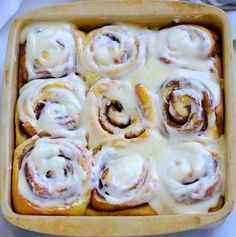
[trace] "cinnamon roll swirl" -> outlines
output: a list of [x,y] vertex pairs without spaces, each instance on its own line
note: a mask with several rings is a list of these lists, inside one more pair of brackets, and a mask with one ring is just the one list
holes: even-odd
[[85,77],[86,81],[90,84],[94,83],[98,79],[102,76],[116,77],[133,69],[145,60],[145,47],[138,37],[138,34],[135,34],[135,28],[128,27],[116,25],[109,25],[92,31],[87,34],[84,40],[84,44],[83,51],[79,56],[78,62],[79,62],[78,69]]
[[66,23],[39,23],[35,24],[32,24],[24,28],[21,34],[21,46],[20,69],[20,86],[30,80],[40,78],[59,77],[64,76],[69,73],[75,71],[76,60],[76,56],[75,49],[80,52],[82,46],[81,41],[84,37],[84,33],[76,29],[76,26]]
[[34,136],[16,148],[14,155],[12,185],[13,205],[16,212],[22,214],[36,214],[59,215],[84,215],[87,206],[90,200],[90,194],[89,185],[91,166],[91,153],[76,140],[61,138],[62,139],[42,138]]
[[[84,140],[84,133],[80,126],[80,117],[81,111],[85,103],[86,94],[87,87],[81,79],[74,74],[71,74],[66,77],[57,79],[35,80],[29,82],[21,88],[16,108],[16,127],[22,127],[26,134],[30,137],[36,134],[40,136],[65,137],[75,137],[81,140]],[[16,143],[18,144],[24,140],[21,133],[16,133]],[[16,130],[20,132],[20,129]]]
[[223,101],[219,84],[205,74],[189,73],[181,77],[177,76],[178,77],[173,76],[168,79],[161,85],[160,92],[162,103],[162,116],[165,133],[171,136],[179,136],[182,138],[197,138],[202,137],[214,139],[218,138],[223,133]]
[[150,131],[154,117],[152,100],[148,91],[143,85],[139,84],[134,87],[127,81],[117,81],[108,79],[104,79],[99,81],[93,86],[92,86],[88,94],[88,106],[87,104],[88,111],[86,121],[88,121],[89,139],[89,144],[91,147],[95,147],[106,142],[136,142],[141,141],[147,137]]
[[16,149],[14,155],[12,178],[12,192],[13,206],[16,212],[22,214],[117,216],[208,213],[219,210],[224,204],[224,164],[223,160],[224,152],[223,122],[224,116],[222,72],[220,50],[217,34],[201,26],[191,25],[179,25],[159,30],[129,24],[109,25],[84,33],[71,24],[51,22],[28,25],[21,33],[21,52],[19,84],[20,90],[15,112]]
[[[148,202],[151,198],[157,184],[157,178],[154,170],[149,165],[146,159],[134,151],[127,149],[118,149],[107,146],[104,146],[94,157],[95,161],[94,172],[95,187],[93,191],[92,190],[91,204],[94,209],[101,211],[116,211],[139,206]],[[149,215],[150,211],[148,211],[145,215]],[[152,214],[155,211],[151,211]]]
[[196,212],[198,213],[211,211],[213,207],[217,206],[222,192],[222,175],[220,169],[220,157],[219,153],[203,146],[201,144],[193,142],[187,142],[176,145],[172,144],[171,149],[166,150],[161,152],[158,162],[157,168],[161,184],[162,182],[162,192],[159,197],[163,203],[176,213],[192,213]]
[[[195,25],[180,25],[164,29],[158,32],[158,36],[157,40],[158,44],[157,49],[157,53],[159,60],[166,64],[173,65],[177,65],[182,67],[201,71],[207,66],[210,73],[218,73],[221,78],[221,64],[219,56],[218,39],[216,33],[204,27]],[[205,62],[208,60],[208,63]]]

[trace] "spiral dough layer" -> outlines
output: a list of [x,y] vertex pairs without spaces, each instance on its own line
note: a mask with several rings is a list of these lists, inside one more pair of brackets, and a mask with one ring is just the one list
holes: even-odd
[[[209,133],[212,138],[218,138],[221,134],[221,127],[224,125],[216,122],[222,119],[223,110],[221,102],[219,100],[221,92],[219,86],[215,83],[213,88],[210,88],[204,84],[204,80],[201,78],[200,80],[193,74],[187,77],[179,78],[170,78],[161,85],[160,92],[162,103],[163,124],[167,134],[185,137],[190,135],[193,137],[200,136],[203,134]],[[222,114],[216,113],[218,107],[221,111]]]
[[104,146],[101,151],[98,152],[95,157],[94,177],[95,183],[95,188],[92,193],[92,197],[91,202],[93,207],[98,210],[108,211],[109,210],[118,210],[127,208],[145,203],[149,201],[153,194],[157,183],[157,178],[154,170],[148,164],[147,160],[136,152],[126,149],[116,149],[108,146]]
[[21,90],[17,105],[17,111],[19,119],[20,120],[15,122],[21,122],[23,127],[29,136],[37,134],[41,136],[64,137],[76,137],[83,140],[84,133],[80,127],[80,117],[81,111],[85,103],[86,93],[87,88],[82,80],[74,74],[70,74],[69,76],[57,79],[37,80],[32,81],[25,85]]
[[220,157],[219,153],[212,151],[209,147],[209,149],[198,143],[192,142],[188,142],[186,143],[182,143],[178,145],[173,145],[172,148],[160,157],[158,164],[158,173],[164,189],[167,194],[163,196],[163,200],[166,205],[172,208],[174,212],[186,213],[191,211],[191,208],[195,205],[201,204],[203,206],[198,206],[196,212],[201,212],[203,208],[206,213],[210,207],[216,206],[217,202],[219,198],[222,185],[222,177],[220,169]]
[[[16,149],[14,158],[13,179],[14,186],[13,196],[13,200],[16,210],[26,212],[30,209],[34,213],[39,213],[55,214],[63,210],[71,209],[72,213],[77,210],[80,215],[80,208],[84,209],[88,203],[90,198],[89,184],[91,165],[91,157],[90,153],[87,149],[80,145],[77,140],[63,138],[59,139],[41,138],[35,136],[25,142]],[[66,212],[60,214],[71,214]]]
[[128,81],[116,81],[107,79],[103,79],[96,83],[90,90],[88,94],[88,116],[87,120],[89,123],[90,132],[89,137],[90,145],[95,146],[103,142],[119,141],[128,142],[142,140],[148,136],[153,118],[153,109],[150,95],[147,89],[142,85],[136,85],[134,89]]
[[203,27],[195,25],[180,25],[165,29],[158,32],[157,43],[158,41],[157,50],[157,56],[160,61],[166,64],[171,65],[175,65],[179,66],[183,68],[193,69],[197,68],[200,72],[206,68],[212,73],[217,73],[221,76],[218,54],[218,39],[217,35],[213,32]]
[[78,52],[81,46],[80,41],[84,38],[84,33],[77,30],[75,26],[67,23],[36,23],[25,27],[21,33],[21,42],[22,46],[21,51],[21,72],[23,79],[26,83],[28,80],[40,78],[59,77],[63,76],[74,71],[75,71],[76,59],[76,48]]
[[134,32],[123,26],[112,26],[106,26],[96,30],[92,31],[85,37],[84,42],[84,46],[83,51],[79,56],[78,63],[79,61],[79,69],[85,76],[89,83],[96,81],[99,77],[104,76],[116,77],[128,71],[132,70],[142,62],[145,58],[145,47]]

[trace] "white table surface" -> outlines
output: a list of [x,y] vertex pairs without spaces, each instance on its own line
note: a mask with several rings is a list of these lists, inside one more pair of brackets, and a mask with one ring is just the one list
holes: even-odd
[[[5,56],[7,44],[8,34],[10,25],[15,16],[36,8],[53,5],[54,4],[66,2],[72,2],[68,0],[42,0],[38,1],[28,0],[24,0],[19,10],[16,15],[12,17],[0,32],[0,87],[1,87],[4,74],[4,66]],[[236,207],[228,217],[224,223],[224,224],[214,229],[204,230],[198,230],[190,231],[182,233],[175,234],[163,235],[163,237],[196,237],[200,236],[209,237],[236,237]],[[20,229],[7,222],[0,211],[0,236],[15,237],[15,236],[20,237],[48,237],[52,235],[47,235],[36,233],[31,232]],[[228,13],[231,21],[233,31],[236,33],[236,11]],[[234,67],[236,71],[236,42],[234,42]],[[235,71],[234,77],[236,80],[236,73]],[[5,0],[0,0],[1,1]]]

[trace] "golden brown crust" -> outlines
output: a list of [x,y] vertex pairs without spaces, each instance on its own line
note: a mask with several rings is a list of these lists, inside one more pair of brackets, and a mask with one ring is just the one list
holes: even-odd
[[[83,50],[84,42],[85,36],[86,38],[86,33],[78,30],[77,29],[73,29],[73,34],[75,41],[76,58],[76,66],[80,61],[80,57]],[[78,67],[76,67],[76,73],[80,74],[79,75],[83,77],[83,75],[80,75],[81,73],[82,72],[78,71]]]
[[18,88],[21,88],[28,80],[28,73],[26,67],[26,43],[25,43],[21,45],[20,46],[20,60],[19,73],[18,84]]
[[135,91],[142,105],[143,109],[143,111],[146,117],[149,121],[153,121],[154,117],[154,112],[153,110],[151,98],[148,91],[144,85],[138,84],[135,87]]
[[216,139],[218,138],[223,134],[224,130],[224,103],[223,94],[223,90],[221,90],[221,96],[220,103],[215,110],[215,112],[216,120],[213,126],[207,130],[206,135],[205,133],[206,137],[207,137],[211,139]]
[[41,137],[45,136],[49,136],[49,134],[43,131],[41,131],[38,135],[38,131],[30,124],[26,122],[27,123],[22,123],[19,118],[18,105],[18,103],[17,103],[15,111],[15,135],[16,135],[15,139],[16,147],[21,144],[26,140],[31,137],[35,135],[37,135]]
[[34,137],[25,141],[19,146],[15,149],[14,154],[13,166],[12,179],[12,195],[13,207],[15,211],[20,214],[35,215],[85,215],[85,212],[90,200],[90,195],[91,195],[90,191],[87,192],[79,196],[74,202],[70,204],[65,206],[64,208],[55,206],[44,208],[37,205],[31,202],[21,195],[18,189],[19,176],[19,172],[21,167],[22,162],[26,154],[33,148],[35,143],[39,140],[39,137],[35,136]]
[[138,207],[134,207],[127,209],[123,210],[109,211],[98,211],[90,207],[87,208],[86,213],[85,215],[88,216],[146,216],[157,215],[157,213],[147,204],[145,204]]
[[22,125],[19,119],[18,106],[17,107],[18,103],[16,106],[15,113],[15,141],[16,147],[23,143],[24,141],[28,139],[28,135],[27,134],[22,126]]
[[222,65],[221,58],[219,54],[216,54],[214,58],[215,62],[214,64],[218,74],[219,78],[222,78],[223,76]]
[[[88,207],[86,211],[86,216],[143,216],[154,215],[158,215],[148,204],[144,204],[142,205],[137,207],[133,207],[126,209],[122,210],[104,211],[100,211],[95,209],[91,206]],[[209,208],[208,212],[211,213],[211,212],[215,212],[221,209],[224,205],[224,197],[222,196],[221,195],[216,206],[211,208]],[[175,214],[170,211],[169,212],[173,214]]]
[[95,189],[93,190],[92,191],[91,200],[90,202],[91,206],[90,210],[85,214],[88,215],[155,215],[156,213],[148,204],[144,203],[140,204],[141,205],[132,206],[127,203],[119,204],[112,204],[106,201],[100,193]]
[[224,205],[224,197],[222,196],[221,195],[216,206],[211,208],[209,208],[208,212],[211,213],[211,212],[215,212],[221,209]]
[[222,89],[221,92],[221,98],[220,103],[216,109],[215,111],[216,117],[216,122],[218,133],[219,136],[223,134],[224,130],[224,93]]
[[132,207],[125,203],[123,204],[112,204],[106,201],[103,196],[99,194],[99,192],[95,189],[92,190],[91,200],[91,204],[94,209],[102,211],[113,211],[126,209]]

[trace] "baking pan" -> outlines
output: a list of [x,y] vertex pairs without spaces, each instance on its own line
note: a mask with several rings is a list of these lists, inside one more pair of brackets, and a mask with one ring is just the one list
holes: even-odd
[[[1,209],[6,219],[13,224],[17,226],[28,230],[53,234],[91,236],[127,236],[161,234],[205,227],[225,219],[232,209],[233,205],[234,190],[232,173],[234,156],[234,143],[235,131],[234,122],[235,94],[234,94],[232,42],[230,26],[227,16],[222,10],[214,7],[186,2],[164,1],[157,1],[152,0],[148,1],[137,0],[131,1],[121,0],[107,1],[104,0],[100,1],[85,1],[49,7],[36,10],[26,13],[16,18],[12,24],[10,31],[5,67],[5,75],[3,83],[2,98],[1,128]],[[25,25],[33,21],[57,21],[59,20],[67,21],[77,24],[79,28],[86,31],[108,24],[116,22],[123,22],[136,23],[152,27],[164,27],[174,23],[190,23],[202,25],[214,30],[219,34],[221,41],[221,47],[222,53],[225,102],[225,168],[227,168],[225,182],[225,202],[223,208],[216,212],[204,214],[183,214],[152,216],[134,216],[130,217],[126,216],[113,217],[109,216],[102,217],[74,216],[67,217],[61,216],[42,216],[22,215],[16,214],[12,208],[11,199],[11,173],[14,144],[14,111],[17,98],[17,86],[19,59],[19,49],[20,45],[19,40],[20,32]]]

